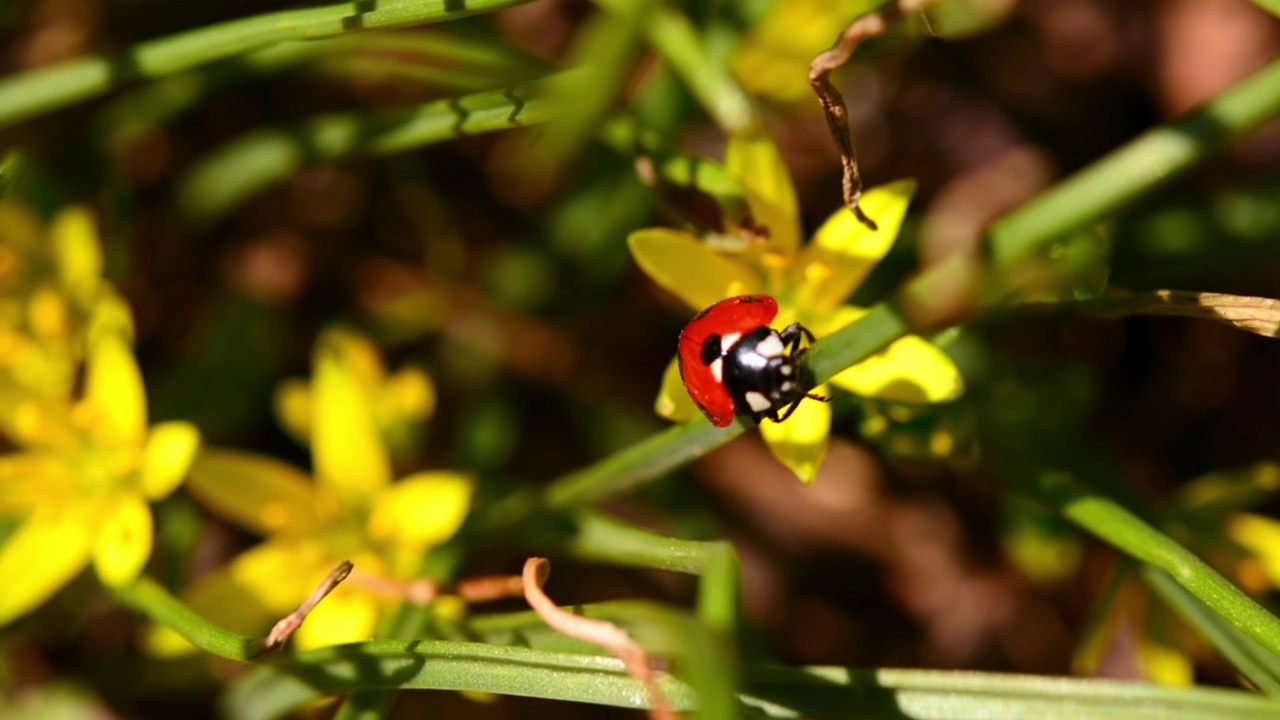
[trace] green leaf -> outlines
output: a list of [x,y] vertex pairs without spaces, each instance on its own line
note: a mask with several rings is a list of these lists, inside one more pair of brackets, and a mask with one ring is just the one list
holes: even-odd
[[1207,640],[1258,690],[1270,696],[1280,695],[1280,659],[1230,625],[1179,585],[1169,574],[1147,565],[1142,574],[1144,581],[1185,621]]
[[389,155],[453,139],[545,122],[551,115],[551,104],[536,95],[536,86],[531,85],[452,98],[385,113],[343,112],[318,116],[295,128],[262,128],[243,135],[198,161],[180,182],[176,200],[183,213],[199,223],[216,220],[251,195],[285,179],[308,165],[364,155]]
[[375,4],[357,0],[328,5],[267,13],[224,22],[137,44],[113,56],[92,56],[13,75],[0,81],[0,128],[8,125],[97,96],[136,78],[156,78],[177,73],[212,61],[235,56],[286,41],[323,38],[363,30],[447,21],[517,5],[527,0],[381,0]]

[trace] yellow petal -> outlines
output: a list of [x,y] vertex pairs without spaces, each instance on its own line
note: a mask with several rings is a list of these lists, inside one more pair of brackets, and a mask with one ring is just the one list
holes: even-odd
[[273,397],[273,405],[277,421],[288,434],[296,440],[304,444],[309,443],[311,419],[311,388],[307,382],[299,379],[286,379],[278,385]]
[[1255,513],[1234,513],[1227,523],[1226,531],[1230,538],[1249,551],[1260,561],[1262,569],[1273,586],[1280,587],[1280,522]]
[[65,461],[54,453],[28,452],[0,456],[0,517],[26,514],[45,504],[54,503],[71,496],[74,491],[72,474]]
[[[856,394],[901,402],[922,403],[948,402],[963,393],[963,381],[957,369],[946,354],[919,336],[909,335],[898,340],[883,350],[836,375],[831,381],[835,385]],[[820,324],[820,334],[828,334],[866,313],[858,308],[844,307]]]
[[379,609],[376,598],[368,592],[351,585],[341,585],[318,605],[295,633],[295,644],[298,649],[308,649],[344,643],[364,641],[372,637],[377,621]]
[[335,354],[341,365],[349,371],[365,389],[370,390],[380,386],[385,380],[386,372],[378,349],[363,335],[342,327],[334,327],[326,330],[318,340],[317,346],[325,351]]
[[633,232],[627,240],[634,260],[651,279],[694,309],[699,311],[726,297],[763,292],[761,276],[744,264],[716,253],[688,233],[663,228],[651,228]]
[[103,286],[99,291],[93,305],[88,325],[87,336],[89,345],[93,346],[99,338],[110,335],[131,341],[134,336],[133,318],[128,304],[108,286]]
[[684,387],[677,360],[673,358],[665,369],[660,390],[654,405],[655,412],[662,417],[677,422],[682,422],[698,414],[698,410]]
[[[313,541],[268,541],[235,557],[229,564],[206,573],[195,580],[182,595],[184,601],[191,609],[217,626],[239,633],[254,636],[263,635],[274,622],[293,610],[307,597],[332,566],[321,547]],[[193,651],[194,647],[174,631],[152,626],[144,638],[144,648],[153,655],[171,656]]]
[[803,305],[819,311],[833,309],[848,299],[893,244],[899,232],[915,187],[914,180],[902,180],[868,190],[862,195],[860,206],[879,226],[874,232],[864,225],[846,208],[838,209],[818,231],[799,259],[795,271],[799,274],[794,279]]
[[88,358],[86,388],[82,407],[87,410],[94,435],[104,442],[141,442],[145,435],[147,419],[145,394],[141,375],[132,351],[123,338],[115,334],[103,334],[94,343]]
[[756,223],[769,229],[769,240],[765,249],[789,257],[795,253],[800,241],[800,222],[796,193],[787,167],[771,138],[762,131],[755,130],[731,135],[726,149],[725,162],[726,170],[742,186]]
[[158,424],[152,428],[146,446],[142,471],[142,488],[147,498],[154,500],[164,498],[176,488],[187,475],[200,444],[200,435],[195,426],[188,422],[175,421]]
[[[792,415],[780,424],[767,419],[760,423],[761,433],[774,457],[784,464],[804,483],[812,483],[826,454],[831,421],[831,411],[829,403],[807,399],[802,401]],[[816,395],[828,397],[831,390],[825,385],[820,385],[811,392]]]
[[103,260],[93,216],[86,208],[69,208],[59,213],[52,222],[50,232],[59,276],[63,286],[76,298],[82,300],[88,299],[101,283]]
[[423,472],[412,475],[382,491],[377,495],[369,521],[369,533],[372,538],[417,546],[433,546],[451,537],[461,525],[468,511],[473,485],[472,479],[464,474],[448,472]]
[[389,414],[397,418],[405,418],[413,420],[424,420],[433,413],[436,403],[436,390],[429,375],[420,368],[406,367],[391,375],[386,384],[386,401],[390,406]]
[[85,513],[54,506],[39,509],[18,526],[0,549],[0,578],[6,578],[0,596],[0,624],[4,624],[40,605],[78,573],[87,561],[89,549],[89,530]]
[[197,457],[191,468],[186,487],[203,505],[253,531],[266,535],[284,532],[300,534],[319,526],[321,517],[332,508],[323,507],[323,500],[305,475],[291,466],[273,459],[244,452],[218,449],[205,449]]
[[317,482],[330,489],[345,501],[357,506],[365,505],[376,491],[387,485],[392,477],[389,459],[375,423],[371,398],[356,369],[344,362],[346,355],[342,350],[321,344],[316,353],[312,405],[312,448]]
[[140,574],[151,554],[153,539],[152,513],[148,504],[139,494],[125,494],[112,499],[105,507],[98,523],[92,549],[92,557],[97,574],[104,584],[115,587],[131,582]]

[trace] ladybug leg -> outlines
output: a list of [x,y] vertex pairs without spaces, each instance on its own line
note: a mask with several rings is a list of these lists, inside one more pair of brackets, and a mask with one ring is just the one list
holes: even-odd
[[793,322],[781,331],[779,335],[784,344],[790,344],[788,352],[789,357],[797,358],[801,357],[807,350],[801,350],[802,341],[806,341],[811,345],[816,339],[812,332],[798,322]]
[[774,411],[775,417],[773,418],[774,422],[779,423],[783,422],[789,418],[795,411],[805,396],[802,396],[787,406],[786,410],[778,418],[776,410]]

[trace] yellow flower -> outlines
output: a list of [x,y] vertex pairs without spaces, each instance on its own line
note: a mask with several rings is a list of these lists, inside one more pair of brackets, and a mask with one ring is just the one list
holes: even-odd
[[834,3],[823,0],[788,0],[773,3],[771,9],[743,41],[734,57],[733,69],[742,84],[751,94],[783,103],[808,102],[815,110],[818,106],[807,80],[810,64],[815,56],[831,47],[838,36],[853,20],[875,8],[878,3],[867,0]]
[[[751,245],[735,255],[719,253],[687,231],[653,228],[637,231],[628,238],[631,252],[638,265],[660,285],[698,311],[726,297],[762,292],[774,296],[780,307],[776,328],[799,320],[819,337],[831,334],[861,317],[866,310],[844,303],[891,246],[903,220],[915,183],[904,180],[866,191],[861,206],[880,226],[875,232],[860,224],[847,209],[839,209],[818,231],[811,242],[802,245],[796,194],[780,155],[766,136],[731,137],[726,153],[725,168],[741,184],[756,222],[768,230],[769,241]],[[919,336],[907,336],[833,378],[832,384],[860,395],[910,403],[933,403],[953,400],[961,394],[963,383],[956,368],[940,350]],[[785,423],[762,422],[761,431],[773,454],[805,482],[812,482],[826,451],[832,411],[827,404],[807,400]],[[679,422],[697,412],[682,386],[674,359],[667,369],[656,405],[657,413]],[[814,392],[828,395],[825,384]]]
[[28,391],[50,398],[68,398],[90,340],[104,331],[131,337],[132,321],[127,305],[101,277],[102,258],[91,214],[82,208],[63,209],[44,230],[25,207],[0,201],[0,381],[17,384]]
[[[375,347],[364,337],[345,329],[330,329],[319,342],[342,356],[341,362],[350,369],[362,392],[370,401],[375,424],[381,437],[395,458],[410,454],[420,442],[424,425],[435,409],[436,392],[429,376],[421,368],[409,366],[388,374]],[[294,439],[304,444],[310,443],[312,416],[312,387],[306,380],[294,378],[281,383],[274,397],[276,415],[280,423]]]
[[[379,620],[395,603],[394,593],[385,591],[413,580],[427,551],[452,536],[467,515],[473,483],[469,476],[454,472],[419,472],[394,482],[386,444],[379,431],[378,415],[383,389],[368,379],[383,376],[381,361],[366,342],[350,333],[329,333],[318,342],[306,411],[309,425],[303,429],[313,451],[314,481],[303,472],[274,459],[239,451],[212,449],[202,453],[193,466],[188,488],[207,508],[266,538],[264,542],[196,580],[183,597],[194,609],[220,625],[246,633],[260,632],[294,608],[338,562],[349,559],[357,566],[354,575],[320,604],[295,635],[299,647],[314,647],[371,638]],[[172,631],[155,627],[148,641],[152,651],[172,655],[192,648]]]
[[17,528],[0,549],[0,577],[9,578],[0,597],[0,624],[35,608],[77,574],[90,560],[103,583],[116,587],[134,580],[147,562],[152,548],[152,516],[148,502],[165,497],[183,480],[200,441],[196,428],[185,422],[166,422],[148,429],[143,383],[129,344],[117,334],[101,334],[90,345],[82,397],[72,400],[45,399],[9,382],[0,386],[0,430],[20,450],[0,457],[0,516],[21,517]]

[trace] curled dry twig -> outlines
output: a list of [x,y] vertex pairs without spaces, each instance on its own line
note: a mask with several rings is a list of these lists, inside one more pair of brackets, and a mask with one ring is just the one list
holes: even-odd
[[866,40],[882,34],[895,22],[905,15],[923,10],[937,0],[895,0],[880,10],[861,16],[844,30],[831,48],[815,57],[810,66],[808,79],[822,106],[829,130],[840,152],[842,168],[842,186],[844,203],[864,225],[873,230],[878,226],[858,205],[863,187],[846,107],[843,97],[830,80],[830,74],[849,60],[856,48]]
[[276,623],[263,641],[262,652],[272,652],[282,647],[317,605],[351,574],[354,565],[349,561],[344,561],[333,569],[308,597],[294,610]]
[[646,686],[651,698],[650,717],[656,720],[676,720],[679,716],[670,707],[659,688],[647,654],[624,630],[607,621],[579,616],[557,606],[545,593],[542,588],[550,572],[550,562],[544,558],[529,558],[523,567],[522,580],[525,598],[537,615],[552,629],[564,635],[600,646],[622,660],[628,674]]

